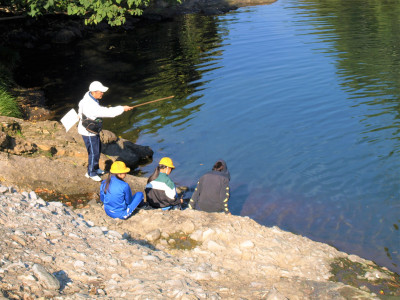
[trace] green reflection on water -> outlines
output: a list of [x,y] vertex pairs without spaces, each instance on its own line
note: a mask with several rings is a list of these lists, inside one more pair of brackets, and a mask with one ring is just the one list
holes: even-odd
[[[104,99],[104,103],[109,104],[137,104],[163,97],[174,95],[174,99],[140,107],[120,118],[105,121],[105,127],[132,140],[136,140],[141,132],[156,133],[158,129],[170,124],[183,125],[189,120],[193,114],[200,110],[201,104],[195,104],[196,100],[202,97],[201,90],[205,82],[201,81],[202,73],[213,69],[216,61],[221,54],[218,48],[221,42],[221,35],[218,31],[215,17],[194,15],[186,15],[173,22],[165,22],[157,24],[150,24],[151,28],[138,28],[135,32],[113,35],[99,35],[89,41],[84,42],[79,46],[84,48],[85,57],[89,60],[95,60],[98,67],[98,72],[104,77],[108,74],[112,74],[112,78],[104,78],[105,82],[112,82],[110,93]],[[119,72],[115,72],[116,67]]]
[[[400,69],[400,30],[400,1],[368,0],[343,1],[335,0],[302,0],[302,8],[312,13],[313,17],[309,22],[318,30],[314,33],[319,35],[321,40],[329,43],[331,47],[325,51],[337,57],[336,64],[337,72],[342,80],[341,84],[346,91],[353,95],[353,99],[361,99],[361,103],[371,105],[384,104],[389,112],[396,112],[396,119],[399,119]],[[373,101],[362,101],[368,97],[374,97]]]

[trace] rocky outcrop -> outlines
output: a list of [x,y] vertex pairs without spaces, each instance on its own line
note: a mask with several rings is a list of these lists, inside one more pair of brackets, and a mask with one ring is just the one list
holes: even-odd
[[[76,126],[67,133],[64,128],[59,122],[51,121],[29,122],[19,119],[0,116],[0,181],[5,181],[12,184],[33,189],[45,187],[63,194],[80,194],[91,193],[98,190],[100,184],[85,177],[87,165],[87,152],[82,138],[77,132]],[[153,152],[149,147],[137,145],[127,140],[120,138],[111,138],[113,134],[105,131],[101,139],[106,142],[103,146],[104,151],[100,159],[100,168],[108,170],[112,162],[117,159],[122,160],[134,170],[141,163],[151,161]],[[144,180],[129,175],[127,181],[134,186],[142,184]]]
[[[304,237],[283,231],[276,227],[268,228],[260,225],[246,217],[201,212],[189,210],[179,211],[141,210],[126,221],[110,219],[104,213],[101,206],[93,202],[89,208],[75,211],[59,202],[45,202],[33,192],[17,192],[11,187],[0,185],[0,294],[11,299],[84,299],[283,299],[379,299],[372,289],[379,287],[384,294],[398,297],[399,293],[388,288],[397,284],[394,274],[356,256],[340,252],[325,244],[314,242]],[[334,281],[333,267],[336,261],[356,266],[363,271],[351,278],[362,283],[359,287]]]

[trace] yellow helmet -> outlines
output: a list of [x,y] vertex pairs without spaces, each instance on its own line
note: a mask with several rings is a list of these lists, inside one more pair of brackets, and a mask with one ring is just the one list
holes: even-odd
[[175,168],[175,166],[173,164],[172,160],[168,157],[164,157],[160,160],[159,165],[163,165],[171,168]]
[[118,174],[127,173],[130,171],[130,168],[126,167],[126,164],[124,162],[120,161],[115,161],[112,165],[110,169],[110,172],[114,174]]

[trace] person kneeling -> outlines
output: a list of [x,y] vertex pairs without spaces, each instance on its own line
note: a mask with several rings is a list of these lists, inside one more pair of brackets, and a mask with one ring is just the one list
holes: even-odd
[[125,176],[130,170],[130,168],[126,167],[125,163],[121,161],[115,161],[112,165],[107,179],[102,181],[100,188],[100,199],[104,204],[104,209],[107,215],[113,218],[126,219],[131,216],[136,207],[143,201],[144,197],[143,192],[138,192],[133,195],[129,184],[124,181]]
[[181,209],[181,203],[184,201],[178,198],[176,190],[175,185],[168,175],[170,174],[175,167],[172,161],[169,157],[163,157],[160,161],[158,165],[153,173],[148,179],[147,184],[145,188],[146,196],[146,200],[149,205],[153,208],[160,208],[164,210],[177,209]]

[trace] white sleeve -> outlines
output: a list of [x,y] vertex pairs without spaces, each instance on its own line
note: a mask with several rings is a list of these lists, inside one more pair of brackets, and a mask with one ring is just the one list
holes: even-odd
[[87,117],[93,120],[97,118],[109,117],[111,118],[119,115],[123,113],[124,111],[124,106],[106,107],[102,106],[95,102],[90,99],[89,101],[85,99],[80,104],[80,113],[82,113]]
[[111,118],[120,115],[124,112],[124,110],[123,106],[110,107],[106,107],[98,105],[95,105],[90,113],[90,115],[94,115],[101,118],[104,117],[109,117]]

